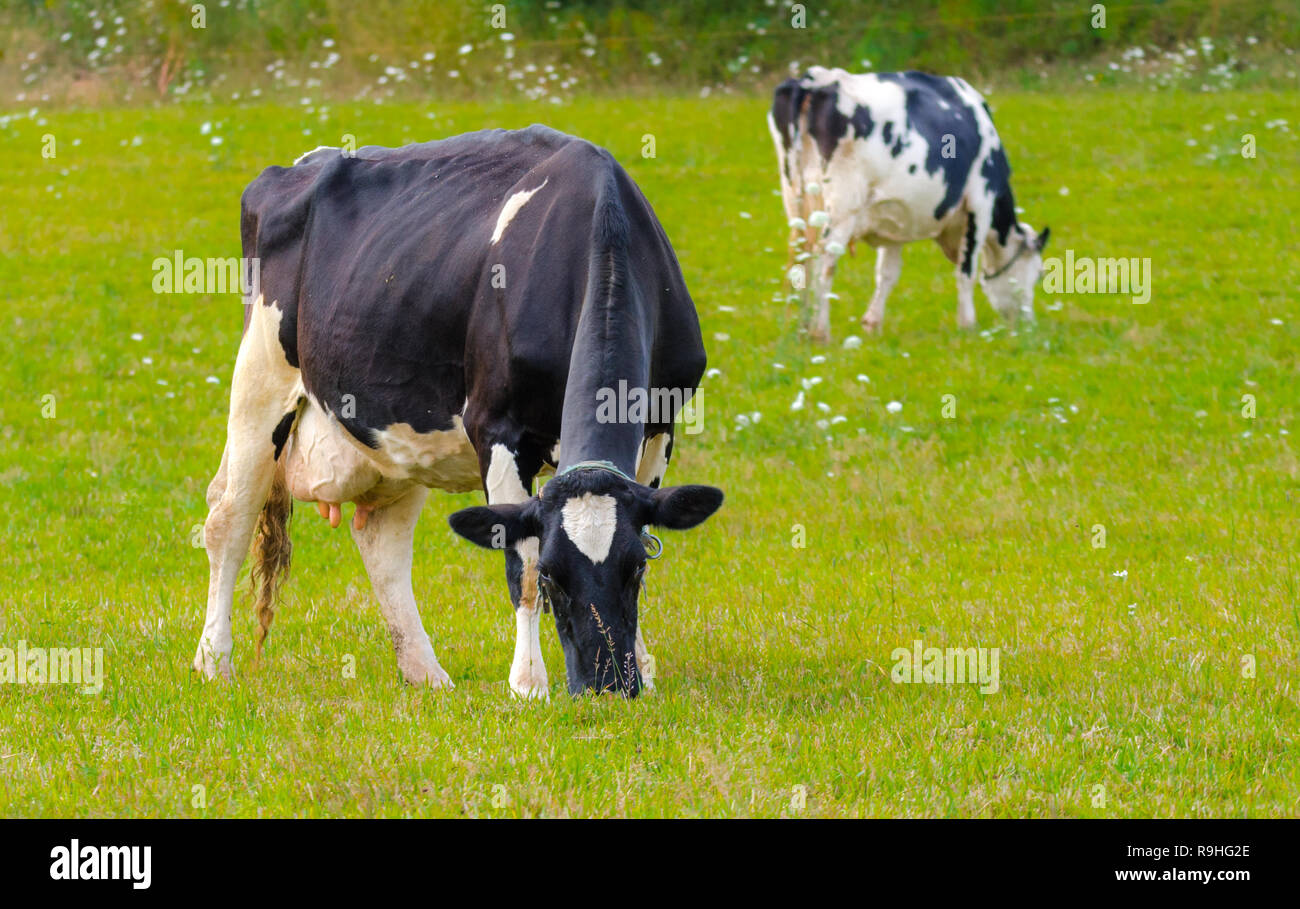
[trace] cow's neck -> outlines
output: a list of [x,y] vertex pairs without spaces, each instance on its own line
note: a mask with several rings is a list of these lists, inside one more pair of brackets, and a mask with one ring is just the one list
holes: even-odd
[[1014,198],[1010,188],[1006,186],[995,198],[991,228],[988,233],[983,254],[986,272],[991,273],[1003,268],[1017,251],[1020,244]]
[[1016,252],[1016,231],[1008,232],[1006,244],[1000,242],[995,231],[990,230],[983,254],[983,266],[985,274],[992,275],[1002,269]]
[[559,471],[581,462],[608,461],[630,477],[634,477],[641,443],[644,436],[644,419],[626,419],[627,409],[622,400],[636,389],[649,390],[650,331],[642,324],[639,307],[631,305],[613,305],[608,301],[589,301],[581,315],[572,352],[561,424]]

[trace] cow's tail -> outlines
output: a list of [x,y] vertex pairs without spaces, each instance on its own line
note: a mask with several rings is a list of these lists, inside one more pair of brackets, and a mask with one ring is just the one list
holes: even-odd
[[293,501],[286,482],[282,465],[277,465],[269,496],[261,512],[254,536],[252,565],[250,581],[259,626],[256,632],[256,658],[260,660],[264,642],[274,618],[274,609],[280,588],[288,576],[292,551],[289,529]]

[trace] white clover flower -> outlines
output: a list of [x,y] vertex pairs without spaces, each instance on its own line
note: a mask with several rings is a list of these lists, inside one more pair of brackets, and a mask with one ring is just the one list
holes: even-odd
[[812,213],[809,217],[808,222],[809,226],[816,228],[822,228],[829,224],[830,217],[827,212],[819,210]]
[[891,401],[886,405],[886,409],[889,413],[894,414],[901,412],[903,406],[901,402],[895,401]]
[[862,339],[855,335],[850,335],[843,340],[842,347],[845,349],[856,349],[861,347]]

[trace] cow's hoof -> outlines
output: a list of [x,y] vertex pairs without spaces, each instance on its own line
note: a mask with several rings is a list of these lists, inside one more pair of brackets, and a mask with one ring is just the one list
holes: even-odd
[[231,653],[219,654],[208,645],[200,643],[192,663],[193,670],[202,674],[207,680],[215,680],[219,678],[230,681],[232,677]]
[[455,687],[449,675],[438,663],[434,662],[431,666],[407,666],[401,667],[403,676],[406,682],[414,686],[422,686],[437,690],[450,690]]
[[872,334],[876,334],[880,333],[882,325],[882,321],[878,318],[873,317],[869,315],[864,315],[861,320],[861,325],[865,332]]
[[549,700],[549,681],[544,673],[539,676],[524,676],[510,679],[510,688],[514,695],[526,700],[531,699],[540,699]]

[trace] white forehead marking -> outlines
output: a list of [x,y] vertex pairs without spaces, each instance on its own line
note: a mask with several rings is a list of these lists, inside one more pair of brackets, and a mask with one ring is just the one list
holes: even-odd
[[616,500],[611,496],[586,493],[581,496],[570,498],[562,508],[563,529],[575,546],[595,564],[599,564],[608,556],[616,528]]
[[549,180],[549,176],[539,186],[532,190],[521,191],[514,194],[507,200],[500,213],[490,242],[494,245],[499,242],[506,228],[518,212],[529,200],[532,196],[546,185]]

